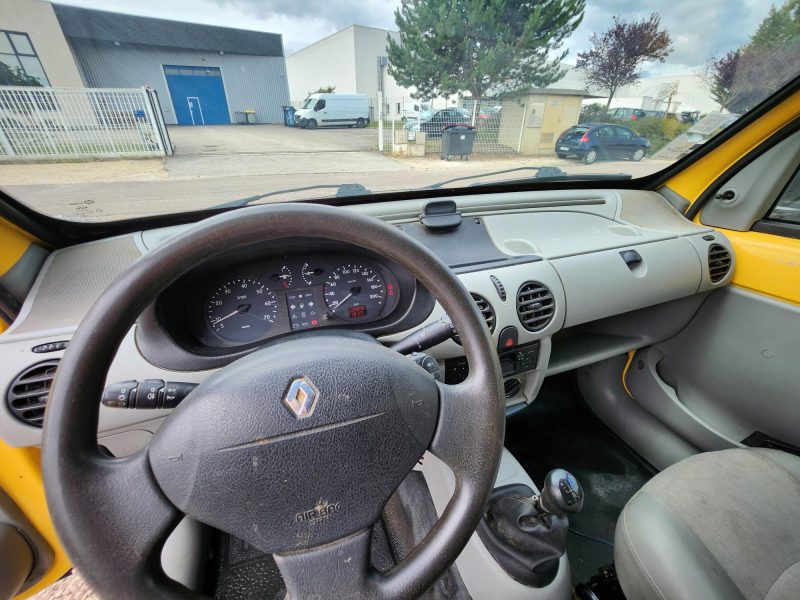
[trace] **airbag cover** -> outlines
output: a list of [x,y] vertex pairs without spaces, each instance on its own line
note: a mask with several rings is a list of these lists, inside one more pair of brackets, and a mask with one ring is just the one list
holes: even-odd
[[268,553],[299,550],[330,542],[374,523],[389,496],[424,453],[431,440],[438,415],[438,390],[433,379],[411,360],[370,340],[345,335],[325,334],[289,339],[242,358],[207,379],[177,408],[155,436],[150,448],[150,460],[155,476],[169,500],[188,515],[246,541]]

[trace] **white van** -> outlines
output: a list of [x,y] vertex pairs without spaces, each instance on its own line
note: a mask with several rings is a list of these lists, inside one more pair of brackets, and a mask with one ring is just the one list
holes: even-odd
[[402,110],[400,111],[400,117],[402,121],[413,120],[419,120],[423,114],[428,112],[431,110],[431,106],[430,102],[425,102],[415,101],[413,102],[407,102],[402,105]]
[[315,93],[310,96],[295,114],[295,124],[303,128],[314,129],[320,126],[354,126],[362,128],[369,124],[369,104],[368,95],[362,94]]

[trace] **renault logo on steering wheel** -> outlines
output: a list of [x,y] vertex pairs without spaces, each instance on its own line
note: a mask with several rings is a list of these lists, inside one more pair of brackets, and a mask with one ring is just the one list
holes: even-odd
[[312,416],[319,396],[319,391],[313,383],[306,377],[301,377],[292,381],[284,398],[284,402],[298,420]]

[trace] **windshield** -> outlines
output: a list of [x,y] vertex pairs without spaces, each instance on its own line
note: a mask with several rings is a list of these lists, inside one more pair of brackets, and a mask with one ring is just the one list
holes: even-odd
[[659,0],[642,5],[598,0],[507,0],[391,0],[360,3],[332,0],[308,12],[296,3],[196,0],[191,6],[146,0],[131,5],[114,0],[65,0],[69,4],[8,0],[0,2],[0,188],[35,210],[66,220],[104,221],[256,203],[518,182],[528,176],[587,178],[638,178],[658,172],[707,143],[797,76],[800,69],[800,0],[697,3]]

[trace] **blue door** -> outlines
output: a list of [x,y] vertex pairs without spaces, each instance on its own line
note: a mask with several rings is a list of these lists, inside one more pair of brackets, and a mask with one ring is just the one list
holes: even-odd
[[164,71],[178,124],[183,125],[198,125],[227,124],[231,122],[220,69],[216,67],[201,67],[164,65]]

